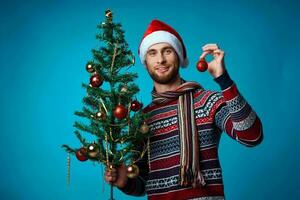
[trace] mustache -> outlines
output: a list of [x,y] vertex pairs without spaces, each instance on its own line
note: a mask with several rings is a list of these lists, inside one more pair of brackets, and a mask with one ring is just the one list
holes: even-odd
[[170,66],[169,65],[159,64],[157,65],[155,65],[154,68],[156,69],[164,67],[166,68]]

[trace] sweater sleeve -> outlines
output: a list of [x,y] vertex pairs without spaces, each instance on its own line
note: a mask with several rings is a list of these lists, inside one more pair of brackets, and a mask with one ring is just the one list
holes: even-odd
[[222,93],[219,93],[220,98],[216,102],[216,104],[213,115],[216,124],[219,129],[227,133],[230,137],[247,146],[252,147],[257,145],[262,142],[263,136],[263,132],[262,125],[261,121],[255,112],[248,103],[239,92],[237,86],[231,79],[226,70],[225,73],[219,77],[214,79],[220,86],[222,90]]
[[139,161],[135,164],[138,166],[140,172],[138,177],[136,178],[128,178],[128,181],[124,188],[119,188],[120,190],[126,194],[134,196],[144,196],[146,192],[145,188],[146,182],[148,175],[148,167],[147,152],[146,152],[144,157]]

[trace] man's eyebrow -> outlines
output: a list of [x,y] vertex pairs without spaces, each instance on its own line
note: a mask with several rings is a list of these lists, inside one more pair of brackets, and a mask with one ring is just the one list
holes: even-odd
[[147,51],[156,51],[156,49],[150,49]]
[[170,46],[165,46],[167,47],[163,47],[162,50],[169,49],[175,50],[174,49],[174,48]]
[[[174,48],[170,46],[165,46],[167,47],[163,47],[163,48],[159,50],[163,51],[167,49],[171,49],[174,50]],[[147,52],[147,53],[153,51],[157,51],[157,49],[149,49]]]
[[146,53],[157,51],[156,49],[150,49],[146,51],[148,52]]

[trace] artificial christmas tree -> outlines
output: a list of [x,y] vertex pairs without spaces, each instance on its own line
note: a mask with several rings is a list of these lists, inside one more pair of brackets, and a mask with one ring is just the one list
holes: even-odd
[[[124,38],[124,33],[120,23],[113,23],[113,14],[111,10],[106,10],[105,15],[105,21],[98,25],[100,32],[96,37],[101,43],[101,48],[92,50],[94,59],[86,64],[85,69],[91,76],[88,84],[82,84],[87,92],[87,96],[83,98],[84,106],[81,111],[76,111],[75,115],[88,119],[89,123],[75,122],[74,127],[78,130],[75,130],[75,134],[81,143],[81,146],[77,148],[72,148],[67,145],[62,145],[69,154],[74,154],[79,161],[83,161],[90,160],[96,162],[102,163],[108,167],[116,166],[124,164],[128,167],[128,176],[133,177],[138,175],[139,170],[135,163],[143,157],[147,149],[146,141],[149,136],[149,128],[145,122],[147,116],[142,111],[142,104],[137,100],[135,95],[139,92],[138,86],[133,82],[137,75],[136,73],[129,73],[128,68],[134,65],[135,60],[132,52],[128,49],[128,45]],[[95,136],[94,140],[88,142],[83,136],[81,132]],[[111,194],[110,199],[113,199],[113,189],[111,185]],[[68,167],[70,167],[70,159],[68,156]],[[68,180],[71,173],[68,170]]]

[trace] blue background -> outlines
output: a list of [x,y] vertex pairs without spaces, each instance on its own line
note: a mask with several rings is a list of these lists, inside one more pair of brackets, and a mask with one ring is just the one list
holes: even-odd
[[[122,23],[131,50],[135,53],[137,61],[132,70],[139,73],[138,83],[141,90],[137,97],[146,104],[150,102],[150,93],[152,82],[138,59],[137,48],[143,33],[151,20],[155,18],[161,19],[175,28],[184,39],[190,61],[190,67],[181,71],[183,77],[188,80],[197,80],[207,89],[220,90],[208,73],[198,73],[194,66],[201,52],[201,46],[207,43],[218,43],[226,52],[226,66],[232,78],[237,84],[242,94],[254,108],[263,122],[265,138],[262,144],[255,148],[247,148],[230,139],[224,133],[220,146],[220,158],[223,169],[226,196],[228,200],[275,199],[299,199],[299,137],[300,131],[298,118],[299,114],[298,102],[300,97],[297,82],[299,71],[299,14],[297,14],[300,2],[294,1],[278,1],[274,0],[258,1],[164,1],[160,0],[142,1],[117,0],[105,1],[49,1],[1,1],[0,12],[1,27],[0,38],[0,63],[1,111],[0,194],[2,199],[108,199],[109,187],[103,183],[101,167],[90,162],[81,163],[72,156],[71,165],[71,187],[66,187],[66,161],[67,155],[60,146],[65,143],[75,147],[79,145],[72,126],[77,117],[72,112],[81,109],[85,92],[81,86],[82,82],[88,83],[89,75],[85,70],[85,64],[92,56],[91,49],[98,46],[95,36],[98,31],[95,26],[103,21],[105,8],[113,9],[115,21]],[[123,194],[115,189],[116,199],[137,199]]]

